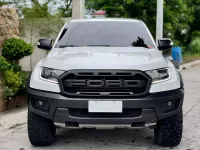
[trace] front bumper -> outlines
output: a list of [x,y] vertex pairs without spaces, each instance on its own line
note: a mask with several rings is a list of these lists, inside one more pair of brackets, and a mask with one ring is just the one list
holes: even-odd
[[[88,99],[72,98],[68,98],[57,93],[46,92],[28,88],[29,110],[38,115],[46,118],[52,120],[57,123],[76,123],[77,125],[103,124],[112,125],[116,124],[121,125],[134,125],[134,123],[139,123],[135,125],[142,125],[154,123],[162,119],[166,118],[182,111],[182,108],[184,96],[184,89],[179,89],[175,90],[151,94],[147,96],[142,98],[120,99],[98,99],[99,100],[118,101],[122,101],[123,105],[123,109],[141,109],[141,113],[137,116],[133,117],[116,117],[118,116],[112,117],[90,117],[74,116],[70,114],[69,109],[73,108],[88,109],[88,101],[96,101],[97,99]],[[177,106],[171,110],[166,112],[163,111],[163,104],[169,101],[177,101]],[[40,101],[45,102],[49,108],[46,112],[33,106],[33,101]]]

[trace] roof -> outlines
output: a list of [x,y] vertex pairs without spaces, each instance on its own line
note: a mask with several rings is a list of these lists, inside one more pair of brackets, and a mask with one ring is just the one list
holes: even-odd
[[85,18],[83,19],[74,19],[69,22],[81,22],[96,21],[106,21],[110,22],[108,21],[112,22],[116,21],[117,22],[140,22],[140,20],[135,19],[121,18],[90,18],[92,19],[88,18],[90,19]]

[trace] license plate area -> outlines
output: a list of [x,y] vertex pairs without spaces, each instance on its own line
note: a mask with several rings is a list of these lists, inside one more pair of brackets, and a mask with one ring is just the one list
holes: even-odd
[[88,106],[88,112],[93,113],[122,113],[123,108],[122,103],[122,101],[89,101]]

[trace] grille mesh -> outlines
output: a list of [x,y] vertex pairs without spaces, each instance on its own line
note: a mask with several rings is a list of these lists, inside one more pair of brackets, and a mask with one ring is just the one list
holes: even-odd
[[147,94],[149,89],[151,79],[144,73],[140,71],[133,71],[105,70],[90,70],[86,71],[78,70],[71,70],[66,73],[60,77],[59,81],[61,89],[63,94],[74,97],[98,97],[102,98],[111,97],[116,97],[120,98],[127,97],[141,96]]

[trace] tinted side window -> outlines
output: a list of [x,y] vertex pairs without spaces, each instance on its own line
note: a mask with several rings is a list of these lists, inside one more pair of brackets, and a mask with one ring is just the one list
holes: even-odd
[[107,46],[128,47],[132,46],[147,47],[154,47],[153,41],[151,39],[145,27],[141,23],[137,22],[117,22],[97,21],[95,22],[73,22],[68,24],[67,28],[68,28],[64,35],[58,42],[56,46],[56,47],[75,46]]

